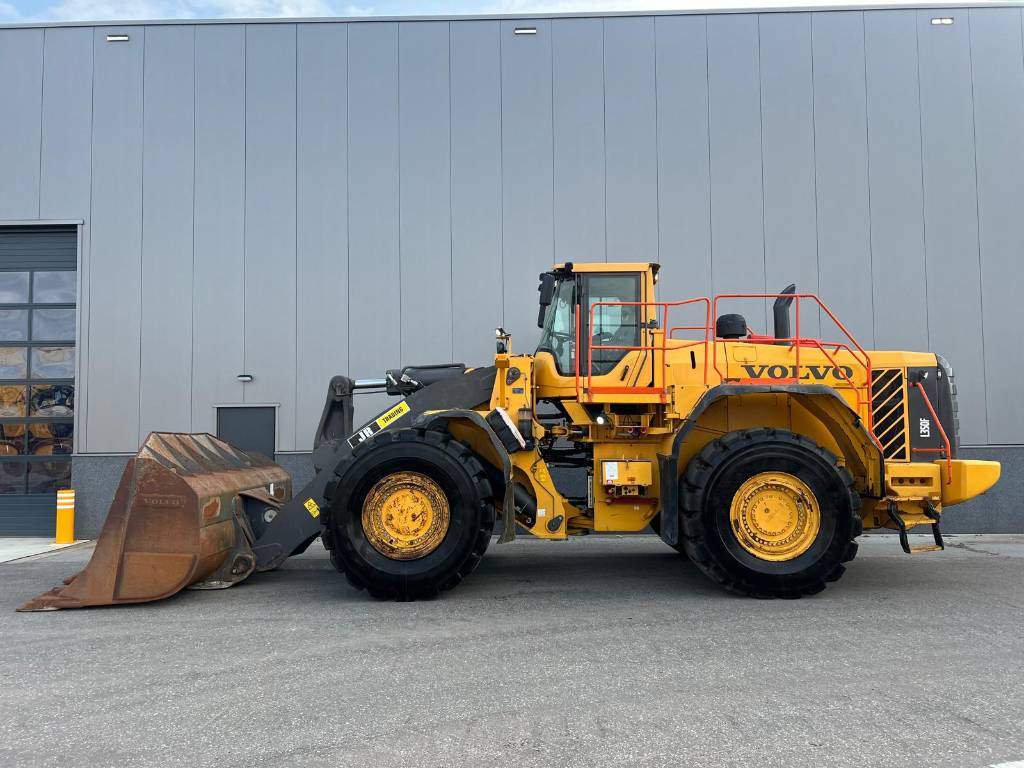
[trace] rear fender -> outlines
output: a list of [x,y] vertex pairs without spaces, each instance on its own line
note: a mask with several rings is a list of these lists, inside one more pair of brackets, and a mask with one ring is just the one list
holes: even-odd
[[[680,461],[686,439],[711,407],[746,395],[773,394],[785,395],[790,402],[803,410],[831,436],[855,481],[857,490],[864,495],[876,497],[884,494],[884,462],[879,448],[859,416],[835,390],[827,386],[810,384],[783,384],[749,385],[723,384],[708,390],[698,402],[672,440],[670,453],[658,455],[662,494],[662,511],[678,509],[678,478],[681,471]],[[661,536],[670,546],[678,543],[678,515],[666,514],[661,517]]]

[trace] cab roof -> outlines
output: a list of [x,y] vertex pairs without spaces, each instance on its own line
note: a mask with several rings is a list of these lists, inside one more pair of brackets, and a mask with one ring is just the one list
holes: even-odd
[[557,272],[569,272],[588,273],[599,272],[603,273],[610,272],[645,272],[650,271],[656,275],[660,267],[660,264],[649,262],[567,262],[554,265],[553,270]]

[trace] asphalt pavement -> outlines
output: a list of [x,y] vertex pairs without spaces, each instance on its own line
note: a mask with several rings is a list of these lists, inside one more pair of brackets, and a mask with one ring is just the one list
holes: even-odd
[[0,565],[0,766],[19,766],[303,766],[716,766],[984,767],[1024,760],[1024,536],[955,536],[945,553],[905,556],[892,536],[868,535],[845,577],[818,596],[792,601],[760,601],[725,594],[654,536],[634,536],[493,545],[476,574],[438,600],[406,604],[380,603],[349,587],[333,570],[319,543],[272,574],[259,574],[226,591],[190,591],[156,604],[17,615],[13,608],[83,565],[91,551],[84,546]]

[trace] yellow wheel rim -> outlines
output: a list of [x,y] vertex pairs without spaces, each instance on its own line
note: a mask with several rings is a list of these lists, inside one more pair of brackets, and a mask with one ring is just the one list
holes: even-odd
[[447,499],[441,488],[433,479],[417,472],[397,472],[384,477],[373,486],[364,501],[362,509],[362,524],[367,540],[380,553],[392,559],[409,560],[420,558],[435,550],[442,542],[449,528],[450,512]]
[[763,560],[772,561],[784,561],[794,559],[808,550],[819,533],[821,520],[820,508],[812,491],[802,480],[790,474],[779,472],[762,472],[745,481],[734,495],[730,508],[730,524],[738,542],[746,551]]

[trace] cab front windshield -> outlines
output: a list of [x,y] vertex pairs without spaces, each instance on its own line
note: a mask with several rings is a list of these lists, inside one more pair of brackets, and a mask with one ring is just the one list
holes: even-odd
[[[610,274],[592,273],[575,278],[570,276],[561,278],[558,282],[547,310],[538,349],[550,352],[555,359],[557,370],[563,375],[572,375],[576,369],[576,306],[582,304],[593,310],[594,329],[588,329],[591,314],[588,310],[581,318],[581,336],[583,349],[579,350],[582,359],[581,372],[586,368],[588,343],[597,347],[591,355],[592,375],[601,375],[610,372],[629,351],[624,347],[634,347],[639,344],[638,306],[615,302],[639,302],[640,278],[635,274]],[[582,297],[577,297],[577,291],[582,291]]]

